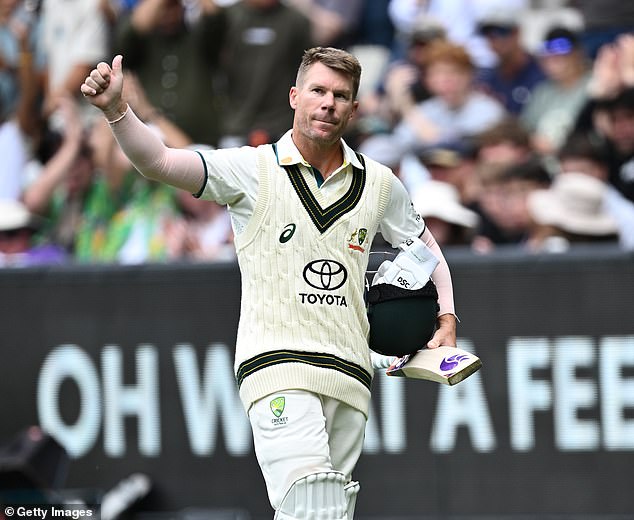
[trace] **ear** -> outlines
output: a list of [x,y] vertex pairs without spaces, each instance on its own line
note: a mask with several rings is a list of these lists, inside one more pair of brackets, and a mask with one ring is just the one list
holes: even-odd
[[359,105],[359,101],[354,101],[353,104],[352,110],[350,114],[350,119],[352,119],[355,115],[358,109]]
[[290,89],[289,96],[289,103],[292,109],[296,109],[297,105],[297,102],[298,90],[296,86],[292,86]]

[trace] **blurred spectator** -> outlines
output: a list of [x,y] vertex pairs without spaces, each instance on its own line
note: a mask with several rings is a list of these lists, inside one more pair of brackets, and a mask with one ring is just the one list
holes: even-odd
[[[71,97],[59,97],[57,101],[57,109],[63,125],[60,133],[54,133],[59,139],[50,158],[45,158],[39,174],[26,188],[23,194],[23,201],[30,211],[46,217],[46,225],[42,226],[40,233],[52,238],[57,244],[64,246],[69,253],[73,254],[82,249],[83,260],[89,260],[85,244],[90,239],[86,224],[87,212],[94,211],[89,209],[94,204],[95,192],[101,190],[101,196],[105,198],[103,178],[108,178],[115,193],[121,177],[132,168],[129,162],[115,146],[110,129],[103,118],[98,119],[90,129],[91,143],[82,128],[77,104]],[[135,112],[145,118],[151,126],[169,146],[183,147],[192,143],[185,135],[150,104],[138,82],[131,73],[127,73],[124,96]],[[95,244],[93,255],[95,260],[116,260],[112,257],[102,257],[102,253]],[[119,211],[119,200],[113,200],[112,212]],[[167,217],[171,217],[174,213],[167,204],[165,211]],[[141,220],[149,217],[141,211],[135,216]],[[113,223],[103,221],[105,227]]]
[[625,90],[611,102],[607,103],[606,109],[608,116],[608,130],[607,137],[609,144],[614,151],[610,174],[610,182],[631,201],[634,201],[634,87]]
[[378,86],[385,71],[386,66],[390,59],[394,43],[394,28],[388,15],[388,5],[390,0],[374,0],[370,2],[364,0],[360,16],[360,20],[355,35],[353,44],[348,50],[358,58],[363,68],[363,73],[360,84],[358,97],[362,99],[366,93],[373,92]]
[[631,32],[634,27],[634,2],[619,0],[571,0],[570,5],[578,10],[582,16],[584,27],[581,33],[581,41],[587,53],[591,59],[595,59],[600,48],[604,45],[613,42],[619,35]]
[[391,169],[396,176],[400,176],[400,168],[404,153],[403,149],[400,145],[390,134],[378,133],[377,134],[368,136],[363,142],[359,144],[358,151],[363,154],[375,160],[380,162]]
[[[446,30],[448,39],[455,44],[463,46],[468,52],[476,69],[484,69],[492,67],[495,63],[495,57],[482,37],[476,31],[477,20],[481,9],[486,8],[491,4],[501,5],[501,0],[480,0],[476,3],[469,0],[430,0],[426,1],[414,0],[391,0],[389,7],[389,14],[397,30],[397,34],[401,41],[407,40],[414,27],[423,19],[439,24]],[[527,3],[523,0],[505,0],[505,5],[522,5]]]
[[416,155],[404,149],[399,141],[391,134],[379,133],[365,138],[358,146],[358,151],[373,159],[378,161],[392,169],[393,173],[402,181],[405,187],[410,194],[414,192],[420,184],[424,183],[430,179],[430,173],[420,160]]
[[475,173],[475,167],[473,151],[466,143],[450,145],[438,146],[423,150],[418,156],[421,163],[428,171],[430,179],[447,183],[454,187],[461,203],[467,205],[471,204],[476,196]]
[[609,182],[610,177],[609,160],[610,156],[609,151],[603,142],[599,142],[585,134],[573,134],[560,149],[558,156],[561,174],[570,173],[582,173],[595,178],[606,184],[606,190],[604,202],[604,208],[614,219],[619,229],[619,240],[622,247],[628,250],[634,250],[634,202],[627,199]]
[[416,210],[422,217],[438,243],[443,246],[450,246],[469,245],[479,219],[477,214],[461,204],[458,190],[451,184],[435,180],[430,180],[421,184],[412,196],[412,201]]
[[532,232],[532,221],[528,208],[528,199],[531,193],[537,190],[548,188],[551,183],[551,177],[540,157],[532,157],[524,161],[503,166],[499,165],[484,176],[477,207],[481,214],[480,224],[472,244],[474,251],[481,253],[491,253],[497,246],[508,245],[525,246]]
[[32,46],[32,34],[35,25],[19,23],[15,19],[11,26],[11,36],[17,46],[19,57],[15,67],[8,74],[12,74],[18,88],[16,102],[3,111],[5,117],[0,119],[0,154],[3,159],[3,165],[0,171],[0,199],[19,199],[26,181],[25,169],[32,155],[32,150],[38,147],[42,122],[38,103],[41,92],[40,83],[36,69]]
[[498,8],[479,19],[478,31],[487,41],[490,47],[497,57],[497,65],[480,75],[479,83],[483,90],[497,98],[505,107],[508,112],[514,115],[519,114],[525,105],[530,101],[534,88],[545,79],[545,75],[535,57],[527,51],[522,41],[520,21],[521,11],[507,8]]
[[510,164],[520,162],[530,157],[533,153],[530,140],[530,135],[515,117],[507,117],[485,131],[478,134],[472,139],[472,143],[476,151],[478,162],[486,164]]
[[198,19],[189,24],[185,20],[186,11],[184,4],[179,0],[139,0],[130,13],[123,15],[118,21],[114,38],[115,51],[122,54],[127,68],[135,73],[149,100],[158,112],[173,122],[194,141],[217,146],[221,133],[221,102],[214,81],[215,75],[218,71],[218,56],[225,36],[226,22],[216,6],[207,7]]
[[401,115],[401,121],[394,130],[395,135],[409,147],[422,149],[442,143],[457,142],[488,129],[503,118],[506,112],[500,103],[488,96],[474,89],[474,66],[464,47],[444,41],[435,41],[429,45],[427,57],[426,85],[433,96],[418,104],[409,103],[406,99],[399,108]]
[[76,103],[71,97],[59,97],[57,101],[57,107],[64,123],[57,148],[50,158],[42,165],[40,173],[25,189],[22,198],[25,205],[31,213],[46,217],[45,223],[39,233],[51,239],[72,255],[74,248],[75,236],[82,217],[86,195],[92,183],[95,168],[91,150],[83,134]]
[[596,178],[580,173],[564,173],[556,176],[550,189],[534,191],[528,198],[528,209],[535,224],[528,242],[530,250],[538,252],[564,252],[574,243],[618,243],[618,226],[612,216],[605,210],[604,203],[607,185]]
[[364,0],[362,3],[359,25],[356,32],[354,40],[354,45],[378,45],[386,49],[391,49],[394,41],[394,27],[388,15],[388,7],[391,0],[376,0],[370,1]]
[[602,47],[594,63],[589,89],[589,98],[577,121],[575,132],[588,134],[595,139],[603,140],[608,148],[610,167],[609,182],[631,201],[634,201],[634,34],[621,35],[614,44],[607,44]]
[[35,67],[36,60],[32,54],[37,40],[37,17],[36,6],[31,2],[26,2],[22,0],[0,0],[0,119],[5,119],[15,112],[21,88],[18,84],[17,72],[23,61],[29,59]]
[[226,35],[223,42],[222,67],[226,77],[226,86],[223,115],[223,140],[220,147],[237,146],[248,143],[254,145],[275,141],[286,131],[292,120],[292,110],[289,105],[288,97],[289,89],[295,83],[297,66],[305,49],[312,47],[310,24],[307,18],[294,8],[286,5],[279,0],[242,0],[226,8]]
[[[133,72],[125,71],[125,78],[123,96],[136,115],[156,131],[168,146],[177,148],[189,146],[192,142],[191,138],[178,126],[165,116],[165,114],[151,103],[147,96],[145,91],[137,77]],[[105,126],[103,119],[99,119],[98,125]]]
[[[41,14],[42,32],[42,51],[46,58],[46,69],[45,110],[48,115],[56,104],[56,98],[60,96],[69,96],[81,98],[79,87],[95,65],[100,61],[109,57],[109,26],[99,0],[42,0]],[[86,114],[95,112],[86,110]]]
[[355,41],[356,32],[365,0],[287,0],[287,3],[303,13],[310,20],[312,39],[316,45],[337,47],[346,49],[352,45]]
[[233,234],[230,217],[225,207],[218,204],[213,201],[198,199],[180,189],[176,195],[180,210],[184,217],[181,221],[176,220],[171,223],[169,232],[173,257],[200,262],[208,261],[235,260],[235,249],[233,245]]
[[35,234],[42,222],[40,218],[32,214],[28,210],[21,202],[14,200],[0,200],[0,267],[25,267],[39,265],[63,263],[66,259],[66,255],[61,247],[48,243],[36,243]]
[[432,42],[446,39],[446,32],[443,27],[436,23],[425,21],[415,26],[409,38],[404,59],[393,62],[386,71],[382,87],[384,101],[387,105],[381,112],[388,121],[392,122],[400,117],[404,109],[426,100],[431,96],[426,83],[426,75],[429,47]]
[[387,64],[380,78],[371,90],[365,92],[359,91],[360,103],[353,129],[365,134],[389,132],[399,122],[402,107],[413,105],[429,98],[430,94],[425,83],[426,57],[427,49],[432,41],[445,38],[445,29],[437,23],[430,23],[426,21],[416,26],[408,42],[406,55],[402,59],[394,60]]
[[163,261],[173,258],[169,232],[172,221],[180,219],[180,215],[176,200],[176,190],[168,186],[150,181],[139,175],[117,144],[105,120],[99,119],[91,130],[89,141],[92,149],[95,168],[94,180],[85,195],[80,221],[77,227],[74,253],[75,259],[81,262],[112,262],[126,264]]
[[555,27],[547,31],[538,53],[541,65],[548,78],[534,88],[532,98],[524,107],[520,116],[522,122],[532,134],[533,147],[540,153],[549,154],[555,153],[572,129],[579,114],[587,99],[587,89],[590,78],[589,62],[579,42],[578,35],[565,27]]

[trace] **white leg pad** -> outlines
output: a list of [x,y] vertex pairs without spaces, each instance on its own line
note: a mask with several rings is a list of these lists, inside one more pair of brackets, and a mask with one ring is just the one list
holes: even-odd
[[344,492],[346,497],[347,503],[347,520],[352,520],[354,517],[354,513],[356,501],[357,496],[360,489],[360,484],[356,481],[352,481],[344,486]]
[[348,520],[347,510],[348,506],[348,500],[344,489],[345,483],[345,477],[341,472],[322,472],[309,475],[295,481],[286,494],[274,517],[274,520]]

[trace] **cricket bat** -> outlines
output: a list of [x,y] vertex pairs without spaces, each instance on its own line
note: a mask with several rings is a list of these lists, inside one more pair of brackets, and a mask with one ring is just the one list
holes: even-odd
[[476,355],[459,348],[447,346],[441,346],[434,349],[425,348],[413,354],[397,359],[386,371],[386,375],[429,380],[448,385],[454,385],[460,382],[481,368],[482,362]]

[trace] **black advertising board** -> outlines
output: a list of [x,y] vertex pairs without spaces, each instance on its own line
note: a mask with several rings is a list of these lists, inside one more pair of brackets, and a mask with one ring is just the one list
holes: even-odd
[[[484,361],[482,370],[456,387],[377,376],[373,384],[373,399],[364,452],[355,475],[361,484],[356,518],[428,518],[560,515],[575,519],[585,515],[634,515],[631,487],[634,477],[634,322],[631,309],[634,291],[634,263],[631,255],[607,253],[545,257],[498,256],[485,258],[448,254],[454,280],[461,347],[474,350]],[[104,491],[136,471],[149,475],[154,489],[143,503],[146,514],[191,509],[238,511],[244,518],[261,519],[273,517],[253,452],[249,425],[237,395],[233,372],[233,349],[239,312],[240,279],[236,264],[186,266],[87,267],[0,271],[0,296],[2,415],[0,441],[6,442],[28,425],[39,424],[66,448],[71,458],[65,486]]]

